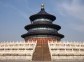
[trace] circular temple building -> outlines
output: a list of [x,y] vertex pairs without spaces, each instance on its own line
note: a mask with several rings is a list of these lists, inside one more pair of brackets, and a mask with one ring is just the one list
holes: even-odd
[[21,35],[21,37],[25,39],[25,43],[26,42],[29,40],[32,41],[30,40],[37,41],[37,45],[35,49],[35,53],[34,51],[33,56],[32,60],[36,61],[34,60],[39,61],[47,61],[51,60],[49,49],[48,45],[48,41],[55,41],[59,42],[63,37],[64,39],[64,35],[63,35],[57,32],[61,29],[61,26],[60,26],[56,24],[52,24],[54,23],[52,22],[56,20],[56,17],[55,16],[50,14],[45,11],[44,6],[42,3],[41,8],[40,12],[39,12],[36,14],[32,15],[29,17],[31,22],[32,23],[26,26],[25,27],[25,28],[28,32],[25,34]]

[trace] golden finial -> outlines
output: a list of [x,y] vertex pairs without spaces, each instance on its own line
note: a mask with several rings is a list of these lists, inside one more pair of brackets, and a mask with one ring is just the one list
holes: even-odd
[[41,4],[41,9],[44,9],[44,4]]

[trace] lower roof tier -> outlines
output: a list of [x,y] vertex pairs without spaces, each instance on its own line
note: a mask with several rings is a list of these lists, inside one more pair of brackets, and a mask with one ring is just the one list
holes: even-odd
[[41,35],[48,35],[55,36],[60,38],[64,38],[64,35],[57,33],[51,33],[42,31],[40,32],[32,32],[21,35],[22,38],[28,37],[28,36]]
[[60,30],[62,28],[58,25],[54,24],[50,24],[42,23],[43,24],[39,23],[41,24],[32,24],[25,26],[25,29],[28,30],[34,28],[43,27],[47,27],[45,28],[49,27],[47,28],[53,28],[57,30]]

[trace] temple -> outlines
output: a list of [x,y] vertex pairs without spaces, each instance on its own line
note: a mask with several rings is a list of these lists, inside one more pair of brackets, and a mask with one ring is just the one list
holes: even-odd
[[[36,14],[32,15],[29,17],[31,22],[32,23],[26,26],[25,25],[25,29],[29,32],[27,33],[22,35],[22,36],[25,40],[26,41],[27,41],[32,38],[33,41],[33,38],[37,38],[39,37],[39,39],[44,37],[45,38],[52,38],[50,39],[54,38],[52,39],[59,41],[63,38],[64,38],[64,35],[58,33],[58,30],[62,29],[60,28],[62,27],[56,24],[51,23],[57,18],[55,16],[50,14],[45,11],[44,6],[42,3],[41,8],[40,12],[39,12]],[[40,42],[39,40],[38,42]],[[36,40],[37,40],[38,39],[36,39]],[[46,42],[47,42],[47,41],[46,40]]]
[[73,42],[65,41],[61,41],[62,38],[64,38],[64,35],[59,33],[58,31],[61,29],[61,26],[53,23],[54,20],[55,22],[56,18],[55,16],[50,14],[46,12],[43,3],[41,6],[41,10],[37,13],[33,15],[32,15],[29,17],[31,24],[25,26],[25,28],[27,31],[27,33],[20,36],[23,38],[24,38],[25,41],[19,41],[15,42],[17,41],[9,42],[0,42],[0,62],[38,62],[36,61],[41,62],[39,61],[43,62],[41,61],[46,62],[46,61],[53,62],[84,62],[84,42],[77,42],[71,41]]
[[61,28],[59,25],[51,23],[57,18],[55,16],[50,14],[46,12],[43,4],[42,3],[41,8],[40,12],[39,12],[36,14],[30,16],[30,18],[31,24],[30,24],[26,26],[25,25],[25,29],[29,32],[27,33],[22,35],[22,36],[25,40],[26,43],[29,39],[30,40],[37,41],[37,45],[35,51],[33,55],[33,60],[37,61],[40,60],[38,61],[42,60],[44,61],[47,60],[45,61],[51,60],[50,54],[48,46],[48,41],[53,41],[51,40],[55,41],[59,41],[65,36],[63,35],[58,33],[58,30],[62,29]]

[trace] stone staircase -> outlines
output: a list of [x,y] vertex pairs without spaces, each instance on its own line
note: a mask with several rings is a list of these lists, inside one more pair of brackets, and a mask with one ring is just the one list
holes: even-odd
[[48,44],[43,44],[45,45],[40,44],[39,43],[36,47],[35,51],[33,55],[33,59],[31,60],[38,61],[50,61],[51,59],[50,53],[48,48]]
[[45,39],[43,40],[44,39],[40,40],[42,39],[38,40],[40,41],[37,45],[35,49],[35,51],[33,55],[33,59],[31,60],[36,61],[50,61],[51,60],[50,51],[49,53],[48,43],[45,43]]

